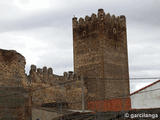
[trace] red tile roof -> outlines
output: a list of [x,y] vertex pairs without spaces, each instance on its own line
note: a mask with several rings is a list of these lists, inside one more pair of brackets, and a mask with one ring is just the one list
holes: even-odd
[[160,80],[158,80],[154,82],[149,85],[146,86],[130,94],[130,96],[135,94],[151,86],[159,82],[160,82]]

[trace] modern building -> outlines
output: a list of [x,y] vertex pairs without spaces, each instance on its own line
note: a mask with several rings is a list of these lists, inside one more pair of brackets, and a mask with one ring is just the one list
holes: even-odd
[[156,108],[160,108],[160,80],[157,81],[139,90],[134,92],[135,93],[132,93],[130,97],[131,99],[131,108],[134,109],[149,109]]

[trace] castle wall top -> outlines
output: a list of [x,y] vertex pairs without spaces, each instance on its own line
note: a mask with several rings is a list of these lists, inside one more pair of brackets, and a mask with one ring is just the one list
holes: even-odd
[[30,70],[30,72],[36,72],[40,74],[51,74],[52,76],[53,72],[52,68],[48,68],[45,66],[42,68],[37,68],[36,65],[31,65]]
[[[45,66],[42,68],[37,68],[37,66],[35,65],[31,65],[30,67],[30,71],[29,75],[33,75],[31,74],[36,73],[39,75],[46,76],[47,74],[47,76],[51,75],[52,76],[56,76],[60,78],[63,78],[65,80],[77,80],[79,76],[79,75],[76,74],[72,71],[64,72],[63,76],[60,76],[53,73],[53,69],[52,68],[48,68]],[[55,77],[54,79],[56,79]]]
[[109,13],[106,14],[103,9],[98,9],[98,13],[96,14],[93,13],[91,16],[85,16],[85,18],[80,17],[78,20],[77,17],[73,17],[72,20],[73,25],[73,29],[78,27],[81,26],[85,26],[89,24],[98,23],[108,23],[115,24],[119,24],[123,26],[125,25],[126,21],[126,19],[124,15],[117,16],[117,17],[114,15],[111,16]]

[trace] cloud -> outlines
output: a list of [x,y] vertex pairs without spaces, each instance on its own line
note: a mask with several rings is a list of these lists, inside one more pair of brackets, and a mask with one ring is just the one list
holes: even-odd
[[[17,0],[7,0],[3,1],[0,1],[0,14],[1,12],[0,21],[0,42],[1,48],[8,49],[15,49],[26,57],[27,64],[26,67],[26,72],[28,72],[31,64],[35,64],[39,67],[47,66],[49,67],[53,67],[53,71],[57,74],[63,74],[64,71],[73,70],[73,57],[72,18],[74,15],[78,17],[83,17],[86,15],[90,15],[93,13],[97,13],[98,8],[103,8],[107,14],[108,12],[117,16],[122,14],[126,15],[127,19],[127,29],[129,61],[130,77],[150,77],[159,76],[160,63],[159,62],[160,57],[159,53],[160,33],[159,35],[160,27],[160,18],[159,13],[160,9],[160,5],[158,0],[133,0],[135,1],[127,0],[98,0],[82,0],[80,1],[70,0]],[[133,91],[140,87],[136,87],[138,86],[147,85],[142,82],[137,82],[135,83],[131,82],[131,90]]]

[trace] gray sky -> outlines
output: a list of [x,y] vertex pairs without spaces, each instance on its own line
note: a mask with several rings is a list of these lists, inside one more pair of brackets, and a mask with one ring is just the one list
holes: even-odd
[[[90,15],[93,13],[97,13],[98,8],[103,8],[106,13],[115,14],[116,16],[124,14],[127,18],[127,24],[129,64],[130,77],[160,77],[160,46],[159,48],[160,40],[160,0],[4,0],[0,2],[0,48],[7,49],[14,49],[16,50],[25,56],[27,64],[26,67],[26,72],[28,71],[31,64],[36,64],[38,68],[45,66],[53,68],[54,73],[61,74],[65,71],[73,70],[73,66],[72,27],[72,18],[75,14],[76,17],[83,17],[86,15]],[[131,91],[136,90],[156,80],[146,80],[145,82],[143,81],[138,82],[136,81],[131,81]]]

